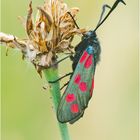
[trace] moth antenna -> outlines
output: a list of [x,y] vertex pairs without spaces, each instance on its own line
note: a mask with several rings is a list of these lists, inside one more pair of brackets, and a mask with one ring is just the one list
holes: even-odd
[[[102,21],[98,20],[100,21],[100,24],[99,22],[94,30],[94,32],[101,26],[111,13],[112,13],[119,3],[120,2],[121,2],[125,5],[127,4],[122,0],[116,0],[108,13]],[[102,14],[101,17],[102,19]]]
[[52,83],[50,84],[55,83],[64,78],[68,76],[73,74],[73,72],[69,72],[71,73],[68,73],[61,77],[53,81],[48,81],[48,83]]
[[97,25],[98,26],[101,22],[103,18],[106,8],[112,9],[111,8],[109,5],[106,4],[102,6],[102,12],[100,16],[100,18]]
[[52,67],[55,66],[64,60],[71,57],[71,55],[69,55],[65,57],[51,65],[48,67]]
[[79,29],[80,29],[74,18],[71,14],[70,12],[67,12],[70,16],[72,19],[74,23],[78,30]]
[[69,81],[65,83],[60,89],[61,90],[66,86],[68,85]]

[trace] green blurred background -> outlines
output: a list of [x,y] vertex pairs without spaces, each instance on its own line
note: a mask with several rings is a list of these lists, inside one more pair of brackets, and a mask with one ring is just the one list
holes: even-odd
[[[130,0],[126,1],[127,6],[120,4],[111,16],[97,32],[102,48],[101,60],[96,70],[94,95],[89,104],[88,108],[85,112],[84,117],[73,125],[68,125],[71,137],[71,140],[138,140],[138,0],[134,1]],[[21,54],[16,50],[10,50],[8,57],[5,56],[6,49],[2,46],[1,53],[1,69],[2,113],[2,140],[60,140],[60,136],[56,121],[56,117],[52,106],[52,102],[50,98],[50,94],[41,88],[45,85],[45,78],[41,79],[32,65],[28,62],[21,59]],[[24,39],[26,37],[25,32],[17,18],[19,15],[26,17],[29,0],[2,0],[1,11],[1,30],[6,33],[10,33]],[[106,3],[112,5],[115,0],[64,0],[71,7],[79,7],[80,11],[77,17],[77,22],[80,27],[87,27],[87,29],[94,29],[98,21],[101,11],[102,5]],[[63,75],[71,70],[71,62],[67,60],[68,63],[64,62],[60,65],[60,74]],[[37,5],[43,5],[43,0],[33,0],[33,4],[34,10]],[[74,44],[78,43],[79,39],[78,37],[74,42]],[[68,65],[67,70],[65,67],[66,63]]]

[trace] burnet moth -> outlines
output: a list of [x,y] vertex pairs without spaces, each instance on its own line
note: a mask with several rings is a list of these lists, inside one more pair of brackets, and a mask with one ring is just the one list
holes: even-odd
[[[94,87],[94,76],[97,62],[98,63],[99,62],[101,49],[100,44],[98,40],[96,35],[96,31],[103,23],[120,2],[125,3],[123,0],[116,0],[112,7],[105,5],[103,6],[103,10],[99,21],[95,29],[87,32],[83,35],[82,40],[75,48],[75,54],[73,58],[73,62],[72,66],[73,72],[70,78],[70,80],[66,89],[60,101],[57,111],[57,118],[59,122],[64,123],[68,122],[71,124],[75,122],[83,116],[84,112],[88,105],[89,100],[91,99]],[[102,21],[103,14],[105,10],[106,7],[110,8],[110,9],[108,13]],[[79,28],[75,21],[74,21],[77,27],[78,28]]]

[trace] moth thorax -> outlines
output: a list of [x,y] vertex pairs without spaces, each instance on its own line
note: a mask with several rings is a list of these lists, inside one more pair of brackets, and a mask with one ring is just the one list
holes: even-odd
[[87,39],[96,38],[96,33],[93,31],[89,31],[87,32],[83,35],[83,39]]
[[89,45],[87,49],[86,49],[88,53],[89,54],[93,54],[94,52],[93,46]]

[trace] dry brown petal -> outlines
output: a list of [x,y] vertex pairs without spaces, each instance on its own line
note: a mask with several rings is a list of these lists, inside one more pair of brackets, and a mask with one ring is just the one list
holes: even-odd
[[51,50],[47,55],[46,59],[45,63],[46,61],[46,65],[44,65],[48,67],[53,64],[52,63],[53,54]]
[[68,13],[69,11],[74,18],[79,11],[79,8],[75,7],[73,8],[72,8],[68,11]]
[[63,34],[62,40],[65,39],[67,39],[76,34],[82,34],[86,32],[86,30],[84,29],[75,29],[71,30],[67,31],[67,32],[64,36]]
[[47,35],[46,40],[47,41],[51,41],[53,36],[53,26],[51,26],[50,31]]
[[18,19],[22,25],[25,29],[26,31],[26,23],[27,19],[23,17],[19,16],[18,15]]
[[53,22],[52,18],[49,13],[46,12],[43,8],[39,7],[38,8],[40,11],[42,15],[42,19],[45,23],[46,29],[49,33],[49,26],[50,28]]
[[70,44],[69,40],[64,40],[60,42],[59,43],[56,48],[57,51],[59,52],[63,50],[63,51],[67,50]]
[[16,36],[10,35],[8,35],[4,33],[0,32],[0,42],[1,44],[6,45],[12,48],[17,48],[21,50],[23,50],[25,47],[26,46],[24,41],[23,40],[19,40]]
[[50,0],[46,0],[43,7],[44,10],[48,12],[47,13],[51,16],[51,19],[53,19],[52,17],[51,6],[50,2],[51,4]]
[[60,15],[64,15],[62,14],[65,13],[68,9],[68,7],[66,3],[63,3],[63,1],[61,1],[60,11]]
[[33,9],[32,11],[32,2],[30,2],[29,7],[27,18],[26,25],[26,30],[28,35],[30,39],[32,39],[30,35],[31,31],[32,33],[34,29],[33,28],[32,14]]

